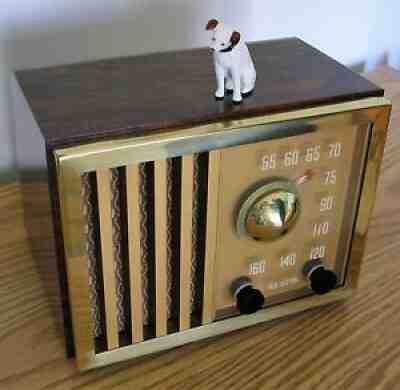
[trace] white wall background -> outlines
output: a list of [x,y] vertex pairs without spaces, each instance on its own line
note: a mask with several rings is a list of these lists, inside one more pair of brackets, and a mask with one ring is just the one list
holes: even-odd
[[396,0],[344,0],[326,1],[304,0],[300,2],[291,0],[270,1],[262,0],[196,1],[168,0],[3,0],[0,15],[0,172],[14,168],[14,150],[13,123],[10,108],[8,81],[11,69],[37,67],[109,57],[200,46],[205,46],[208,37],[204,30],[205,23],[212,17],[226,21],[235,26],[246,40],[258,40],[297,35],[347,65],[364,65],[370,70],[377,64],[384,61],[395,67],[400,67],[400,40],[396,23],[400,14],[400,2]]

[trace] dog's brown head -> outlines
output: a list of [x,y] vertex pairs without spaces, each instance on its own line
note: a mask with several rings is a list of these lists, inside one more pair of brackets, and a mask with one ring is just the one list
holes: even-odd
[[206,26],[206,31],[212,31],[212,37],[211,41],[210,48],[218,52],[231,51],[239,42],[241,37],[239,32],[235,31],[230,27],[220,22],[215,19],[210,19]]
[[218,23],[219,22],[215,19],[210,19],[212,20],[209,20],[206,26],[206,30],[213,30],[217,27]]

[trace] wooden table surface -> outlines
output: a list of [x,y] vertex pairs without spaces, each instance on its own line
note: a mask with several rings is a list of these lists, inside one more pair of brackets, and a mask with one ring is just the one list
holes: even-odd
[[391,123],[375,210],[371,223],[358,294],[346,302],[310,311],[288,318],[256,326],[152,356],[82,374],[75,369],[73,361],[65,359],[62,333],[36,264],[31,256],[22,219],[23,213],[18,183],[0,186],[0,390],[41,389],[236,389],[342,389],[400,389],[400,143],[398,130],[400,123],[400,73],[384,66],[367,77],[385,88],[394,105]]

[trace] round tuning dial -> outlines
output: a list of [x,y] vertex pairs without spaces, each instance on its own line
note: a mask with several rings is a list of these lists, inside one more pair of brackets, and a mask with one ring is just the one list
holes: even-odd
[[261,291],[253,287],[249,278],[245,277],[242,277],[235,280],[232,284],[231,288],[233,296],[236,298],[236,305],[241,314],[251,314],[256,312],[264,306],[265,300],[264,296]]
[[324,266],[320,260],[312,260],[305,264],[303,271],[305,275],[309,281],[311,289],[318,295],[326,294],[335,288],[337,284],[337,277],[335,273]]
[[256,240],[266,241],[275,239],[280,237],[287,233],[294,225],[300,213],[300,205],[298,192],[294,184],[287,180],[279,179],[263,185],[253,192],[247,198],[243,203],[240,209],[237,221],[237,228],[239,235],[246,235]]

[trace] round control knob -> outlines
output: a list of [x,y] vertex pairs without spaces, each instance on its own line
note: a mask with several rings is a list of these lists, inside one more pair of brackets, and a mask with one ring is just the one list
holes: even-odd
[[337,284],[337,278],[336,274],[332,271],[328,269],[318,260],[314,260],[307,263],[304,268],[304,271],[310,283],[310,287],[316,294],[320,295],[325,294],[329,292],[335,288]]
[[266,184],[260,187],[256,190],[245,200],[240,209],[237,221],[237,228],[239,235],[246,235],[256,240],[266,241],[275,239],[280,237],[287,233],[294,225],[300,213],[300,205],[298,192],[294,184],[288,180],[280,179]]
[[253,287],[249,278],[244,277],[236,280],[232,285],[232,291],[237,303],[236,302],[237,308],[241,314],[251,314],[256,312],[264,306],[265,300],[264,296],[261,291]]

